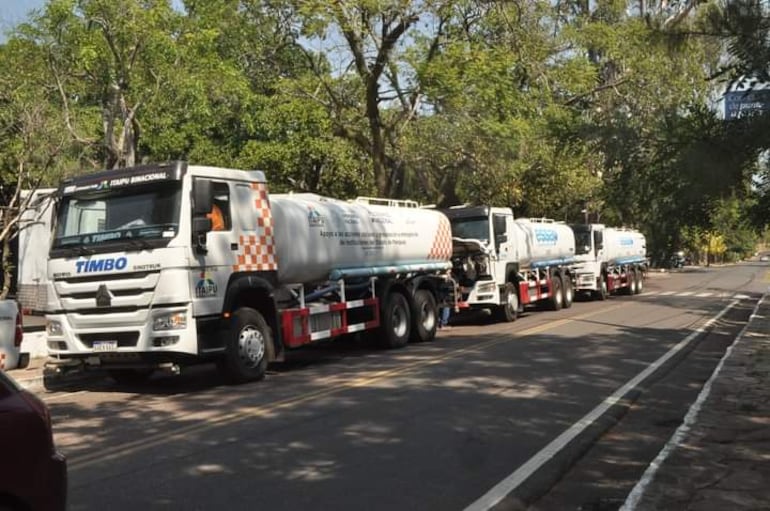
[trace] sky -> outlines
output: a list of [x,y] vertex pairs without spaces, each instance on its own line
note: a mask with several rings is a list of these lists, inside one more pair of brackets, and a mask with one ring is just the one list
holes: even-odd
[[27,14],[33,9],[39,9],[45,5],[45,0],[0,0],[0,41],[5,41],[6,32],[23,21],[27,19]]

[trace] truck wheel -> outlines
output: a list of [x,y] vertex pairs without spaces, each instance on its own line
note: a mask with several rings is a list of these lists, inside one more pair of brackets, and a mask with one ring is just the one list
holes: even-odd
[[636,294],[636,273],[633,269],[628,269],[626,274],[627,287],[625,289],[625,294],[632,295]]
[[273,340],[271,331],[262,314],[251,308],[243,307],[235,311],[232,315],[232,322],[227,341],[224,358],[219,361],[218,367],[225,377],[231,383],[243,383],[262,379],[266,372],[268,360],[268,352],[271,348]]
[[508,283],[503,287],[502,294],[502,300],[503,304],[498,306],[495,310],[497,319],[502,322],[514,322],[517,318],[519,303],[518,296],[512,283]]
[[574,291],[572,286],[572,282],[568,274],[563,274],[562,279],[563,308],[570,308],[574,300]]
[[151,369],[110,369],[108,372],[110,376],[117,384],[129,386],[139,385],[145,383],[152,375],[154,371]]
[[395,291],[391,291],[387,295],[381,311],[381,324],[378,334],[378,340],[383,347],[390,349],[400,348],[406,345],[410,336],[410,325],[411,319],[409,304],[406,298],[401,292]]
[[562,285],[562,281],[560,276],[552,276],[551,280],[552,286],[552,295],[550,298],[550,303],[549,303],[551,310],[556,311],[562,309],[563,304]]
[[641,269],[637,269],[635,273],[636,277],[636,294],[640,294],[643,292],[644,286],[644,282],[643,273]]
[[412,342],[427,342],[435,339],[438,320],[437,304],[435,298],[431,292],[422,288],[414,294],[412,313],[412,324],[410,337]]
[[606,275],[602,274],[599,278],[599,290],[595,292],[594,297],[599,300],[603,301],[607,299],[609,295],[607,283]]

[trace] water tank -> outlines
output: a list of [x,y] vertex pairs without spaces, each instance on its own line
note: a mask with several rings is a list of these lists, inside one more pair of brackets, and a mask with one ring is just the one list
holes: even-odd
[[614,264],[626,264],[645,261],[646,257],[646,240],[643,234],[635,230],[624,228],[605,228],[603,236],[604,253],[604,257],[607,262]]
[[376,205],[373,200],[347,202],[312,194],[277,194],[270,196],[270,207],[273,219],[279,281],[283,283],[308,283],[326,281],[332,271],[342,269],[391,266],[424,263],[449,262],[452,254],[451,228],[447,217],[439,211],[419,208],[416,204],[408,201],[389,201]]
[[575,259],[575,243],[574,232],[567,224],[548,219],[526,219],[522,218],[514,220],[514,237],[518,260],[521,268],[535,268],[569,263]]

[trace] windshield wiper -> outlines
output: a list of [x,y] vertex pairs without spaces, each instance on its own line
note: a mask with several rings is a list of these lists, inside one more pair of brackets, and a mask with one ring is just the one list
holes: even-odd
[[127,238],[127,239],[120,240],[128,243],[131,248],[139,249],[140,250],[152,248],[154,246],[145,240],[140,238]]
[[82,245],[76,245],[78,246],[68,247],[62,247],[64,248],[68,248],[74,251],[79,255],[83,256],[92,255],[95,253],[95,250],[86,247]]

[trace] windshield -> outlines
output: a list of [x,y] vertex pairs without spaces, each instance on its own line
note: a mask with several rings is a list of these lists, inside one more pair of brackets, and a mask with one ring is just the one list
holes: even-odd
[[470,218],[456,218],[451,221],[452,235],[454,237],[466,239],[475,239],[484,242],[489,242],[489,221],[487,217],[472,217]]
[[164,245],[177,234],[179,225],[181,188],[180,181],[156,183],[151,186],[133,187],[117,191],[65,196],[59,210],[55,237],[52,249],[74,249],[87,250],[109,245],[110,249],[115,249],[114,244],[127,243],[143,248]]
[[583,228],[579,228],[573,227],[575,238],[576,255],[581,255],[589,253],[591,250],[591,231],[587,229]]

